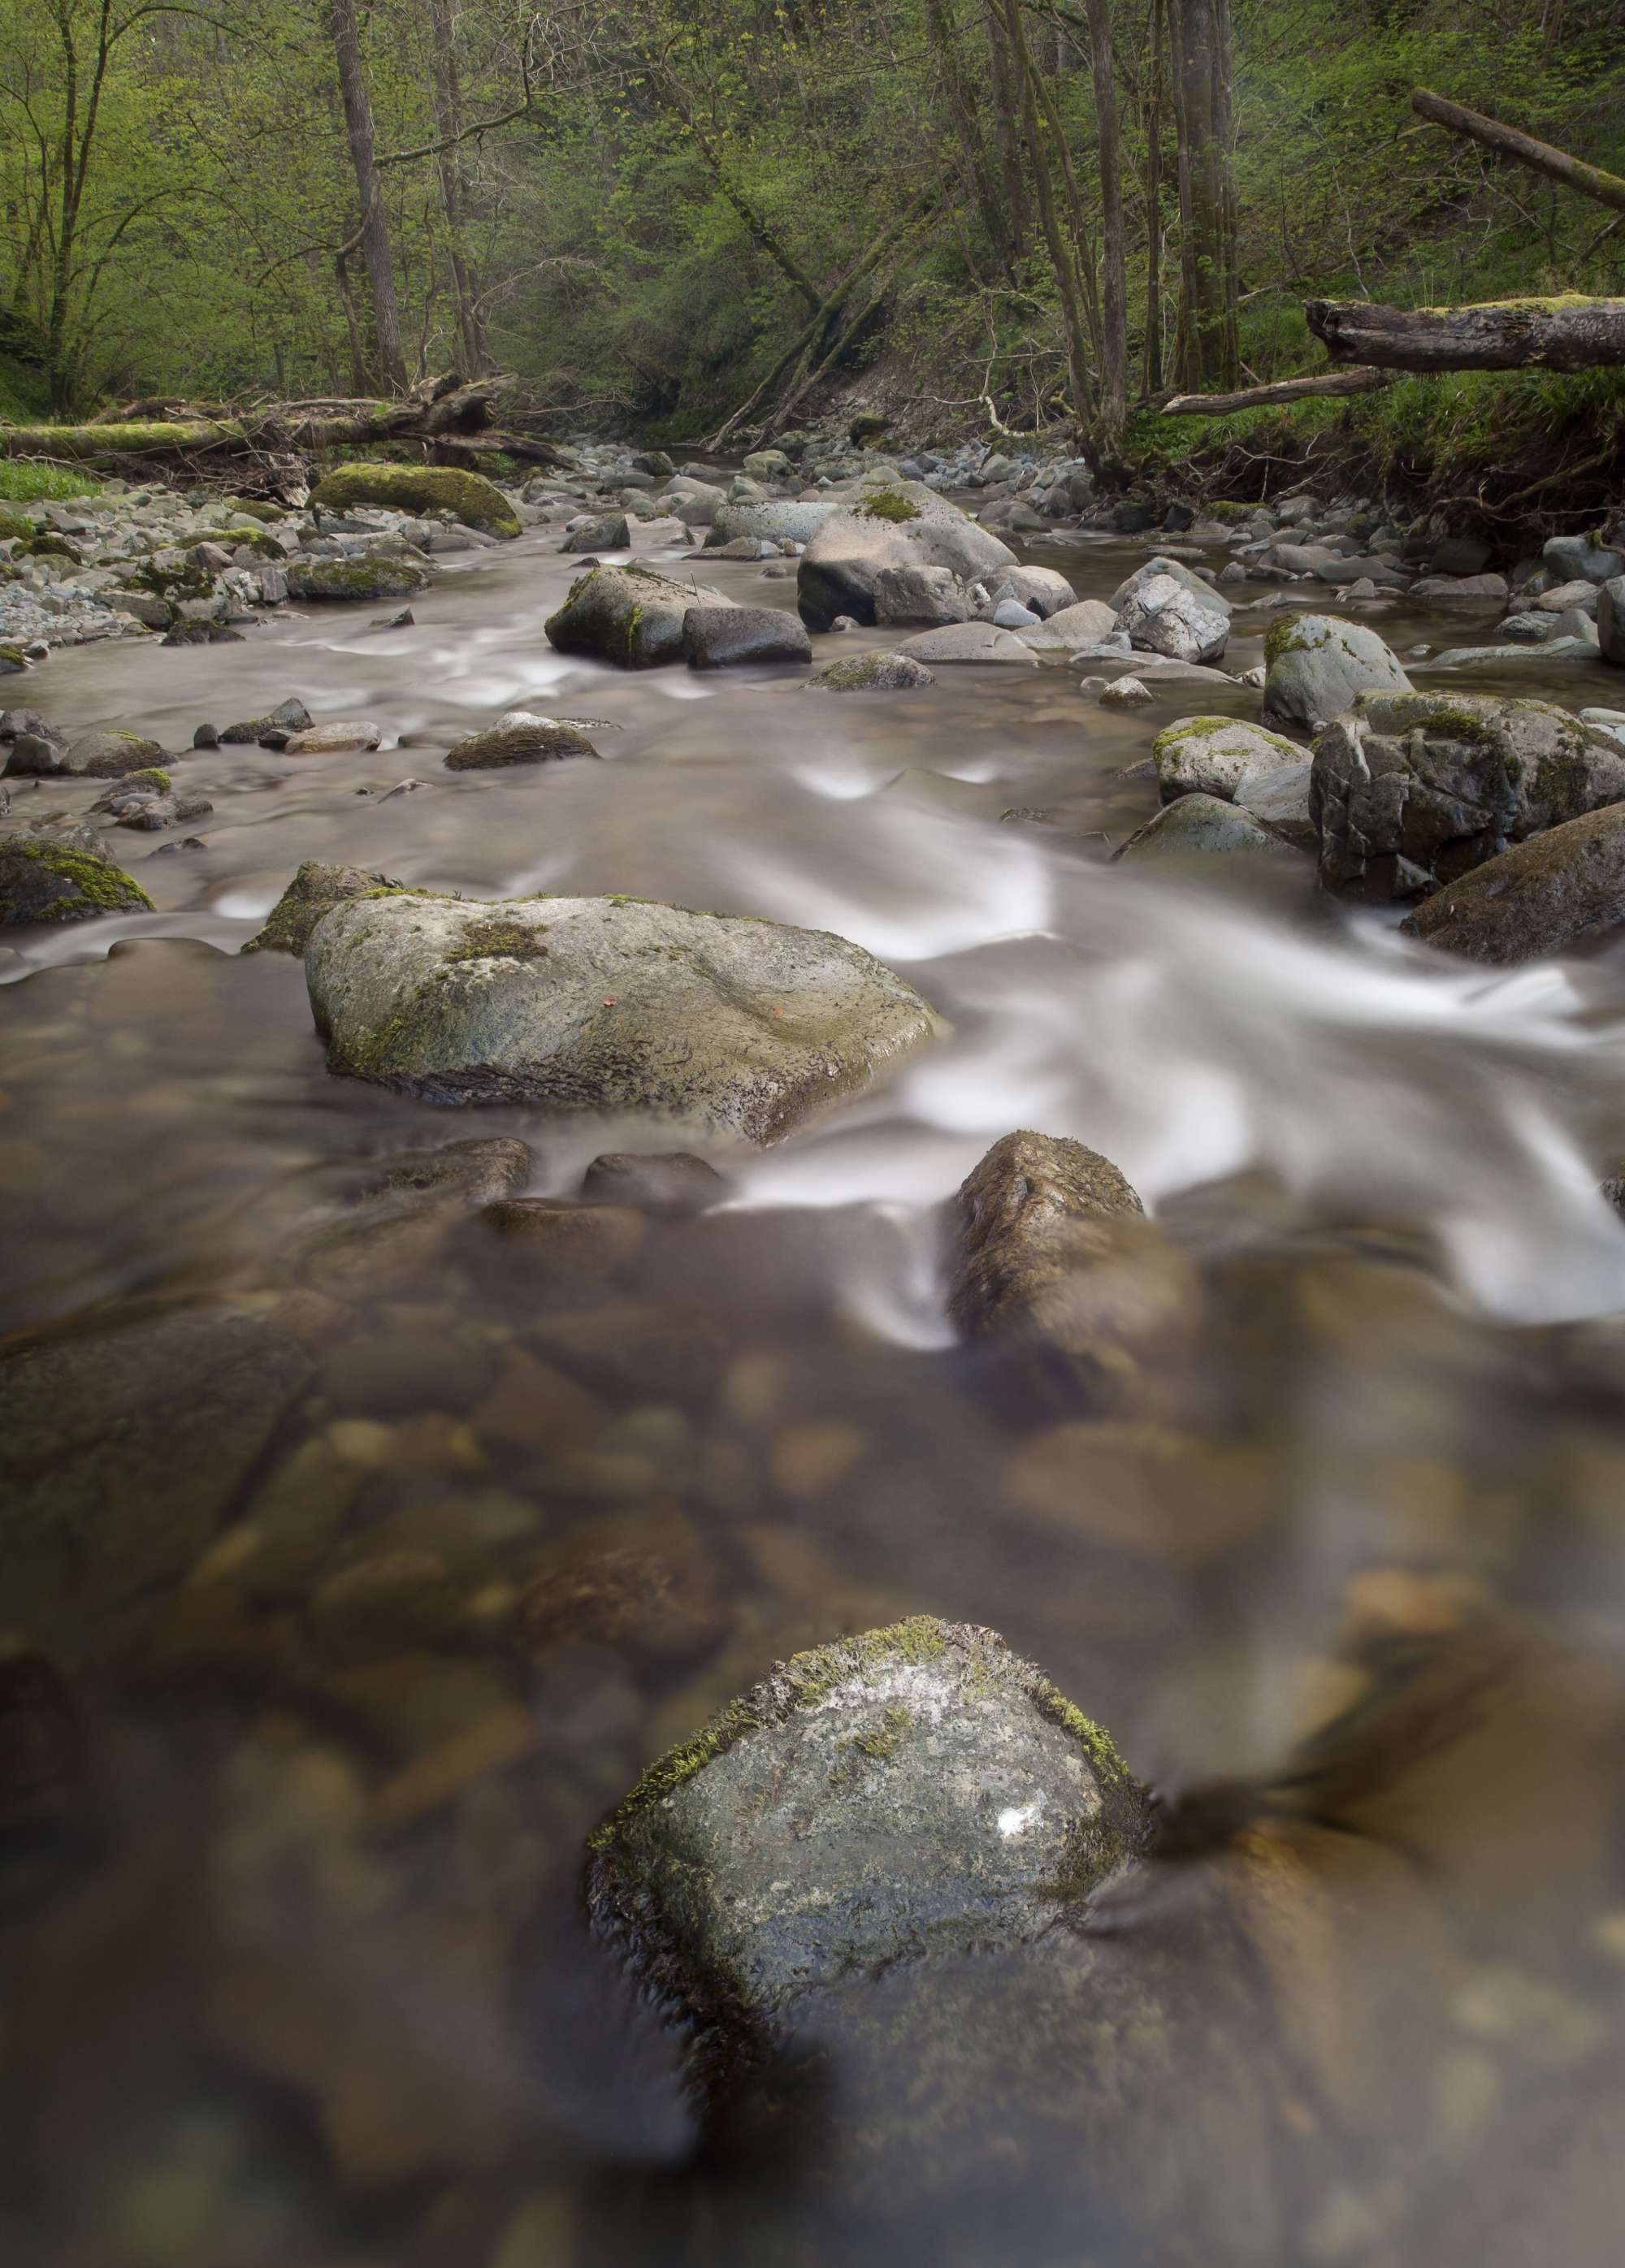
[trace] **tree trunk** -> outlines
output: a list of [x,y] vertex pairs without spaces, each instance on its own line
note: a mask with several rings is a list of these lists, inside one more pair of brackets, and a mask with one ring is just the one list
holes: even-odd
[[452,138],[461,134],[464,124],[450,0],[429,0],[432,40],[434,93],[437,127],[441,139],[450,144],[437,154],[437,166],[447,226],[457,331],[466,375],[477,379],[489,366],[476,287],[467,254],[464,225],[465,188],[461,149]]
[[351,153],[359,196],[362,246],[372,294],[379,365],[385,383],[398,394],[406,392],[407,379],[390,247],[374,144],[373,121],[362,61],[355,0],[328,0],[328,24],[334,45]]
[[[1089,434],[1093,427],[1093,389],[1091,382],[1089,328],[1074,246],[1067,246],[1056,208],[1048,155],[1040,126],[1038,82],[1021,18],[1022,0],[998,0],[1019,87],[1023,126],[1032,161],[1033,187],[1042,231],[1051,256],[1061,306],[1073,414],[1082,433]],[[1060,156],[1066,158],[1064,138],[1058,137]]]
[[1115,456],[1120,449],[1127,415],[1127,350],[1126,254],[1119,151],[1119,125],[1113,71],[1110,0],[1087,0],[1092,78],[1097,115],[1102,212],[1103,249],[1099,409],[1101,440],[1106,453]]
[[1414,90],[1411,107],[1421,116],[1466,136],[1553,180],[1594,198],[1617,210],[1625,211],[1625,179],[1588,164],[1504,124],[1423,89]]
[[1431,372],[1538,367],[1567,372],[1625,365],[1625,299],[1559,298],[1409,311],[1365,303],[1335,304],[1315,299],[1304,303],[1308,327],[1335,362],[1363,362],[1390,370]]
[[925,0],[925,20],[928,40],[938,60],[944,104],[961,148],[969,186],[998,272],[1008,278],[1012,266],[1006,219],[959,49],[957,28],[949,11],[949,0]]
[[361,320],[349,270],[347,252],[342,249],[335,254],[335,270],[336,291],[346,324],[351,368],[351,382],[353,391],[358,395],[365,391],[367,381],[366,358]]
[[1232,386],[1239,366],[1236,313],[1235,243],[1236,222],[1230,129],[1230,83],[1231,62],[1228,0],[1168,0],[1170,48],[1178,144],[1178,170],[1181,232],[1181,289],[1177,358],[1180,380],[1192,388]]
[[1163,0],[1151,0],[1149,25],[1150,48],[1148,65],[1146,210],[1147,252],[1142,387],[1148,395],[1159,392],[1163,385],[1161,277],[1163,248],[1161,207],[1162,183],[1163,72],[1160,33]]
[[1162,405],[1160,414],[1166,416],[1229,415],[1239,411],[1288,403],[1304,397],[1348,396],[1378,390],[1394,382],[1392,372],[1370,367],[1357,367],[1272,382],[1228,394],[1193,394],[1176,395]]
[[1002,197],[1007,280],[1015,282],[1016,267],[1026,256],[1030,217],[1016,120],[1019,99],[1016,74],[996,1],[993,0],[987,17],[992,104]]

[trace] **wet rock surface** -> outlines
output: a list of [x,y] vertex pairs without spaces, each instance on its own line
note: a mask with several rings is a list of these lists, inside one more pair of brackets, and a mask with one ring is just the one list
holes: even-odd
[[1557,826],[1506,850],[1424,900],[1402,923],[1406,933],[1449,952],[1495,965],[1514,964],[1612,933],[1625,923],[1625,804],[1616,804]]
[[572,585],[563,606],[546,620],[545,631],[550,643],[561,652],[586,655],[631,669],[655,666],[682,659],[683,619],[691,608],[729,608],[735,602],[721,591],[696,584],[685,584],[646,568],[594,566]]
[[1266,719],[1314,728],[1344,715],[1362,693],[1404,693],[1413,689],[1404,669],[1381,637],[1368,627],[1332,615],[1307,614],[1271,629],[1266,648],[1267,671],[1263,711]]
[[36,831],[0,828],[0,924],[24,924],[83,921],[110,913],[153,909],[151,901],[137,882],[103,855],[94,836],[85,829]]
[[1015,556],[1004,543],[933,490],[916,481],[883,479],[863,484],[858,495],[820,525],[802,556],[798,570],[798,602],[802,620],[812,631],[826,630],[838,615],[848,615],[862,624],[875,621],[875,585],[883,570],[899,568],[947,568],[963,581],[1016,565]]
[[503,770],[518,765],[546,763],[573,757],[596,757],[599,752],[585,733],[565,722],[536,718],[526,723],[495,726],[467,736],[454,744],[444,761],[450,770]]

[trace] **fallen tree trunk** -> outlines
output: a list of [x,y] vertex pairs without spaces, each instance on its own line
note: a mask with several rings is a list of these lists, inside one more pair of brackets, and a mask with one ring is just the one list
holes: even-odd
[[1301,398],[1354,395],[1378,390],[1392,383],[1392,372],[1366,365],[1274,381],[1226,394],[1192,394],[1175,395],[1162,404],[1160,414],[1166,416],[1223,416],[1244,410],[1289,403]]
[[465,384],[454,379],[437,379],[395,401],[332,400],[261,402],[228,415],[200,412],[195,405],[144,401],[81,425],[0,426],[0,456],[111,464],[182,462],[205,470],[224,461],[260,460],[287,469],[291,461],[336,448],[363,446],[387,441],[412,441],[488,451],[499,449],[538,462],[559,462],[558,451],[544,440],[499,433],[491,426],[492,403],[514,380],[499,375]]
[[1410,311],[1367,303],[1304,302],[1306,322],[1334,362],[1377,365],[1384,370],[1433,372],[1536,368],[1569,372],[1625,365],[1625,300],[1563,297]]
[[1619,210],[1625,211],[1625,179],[1591,165],[1500,122],[1421,88],[1416,89],[1412,95],[1412,109],[1421,116]]

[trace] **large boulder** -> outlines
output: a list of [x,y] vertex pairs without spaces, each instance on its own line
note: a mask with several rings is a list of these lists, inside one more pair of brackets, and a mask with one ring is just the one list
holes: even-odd
[[1424,900],[1400,924],[1407,935],[1477,961],[1505,966],[1566,949],[1583,939],[1609,933],[1625,924],[1625,804],[1615,804],[1577,817],[1510,848]]
[[1171,575],[1153,575],[1138,584],[1115,617],[1117,629],[1127,636],[1133,647],[1181,661],[1200,664],[1215,663],[1223,653],[1230,633],[1230,612],[1214,598],[1197,594]]
[[1559,584],[1576,578],[1600,585],[1625,572],[1625,554],[1606,544],[1594,534],[1548,538],[1542,549],[1542,561]]
[[1625,751],[1612,735],[1547,703],[1483,695],[1363,694],[1348,714],[1324,729],[1315,741],[1311,805],[1321,843],[1321,879],[1330,889],[1379,902],[1412,896],[1457,880],[1514,843],[1625,797]]
[[1076,606],[1078,597],[1071,583],[1058,570],[1023,565],[988,578],[989,602],[993,606],[1012,600],[1027,608],[1043,622]]
[[445,467],[359,461],[338,465],[325,475],[311,494],[313,506],[341,512],[355,505],[375,505],[414,514],[441,513],[491,535],[510,540],[521,534],[521,524],[508,499],[491,481],[477,474]]
[[81,921],[110,912],[155,910],[149,896],[129,875],[101,854],[93,830],[79,828],[55,831],[16,829],[0,833],[0,926]]
[[583,655],[629,668],[656,666],[682,659],[683,617],[692,607],[725,608],[735,603],[720,590],[676,580],[646,568],[596,565],[572,584],[564,604],[543,625],[550,643],[561,652]]
[[1263,708],[1266,718],[1316,728],[1345,714],[1361,693],[1409,693],[1412,683],[1387,644],[1370,628],[1324,614],[1305,614],[1274,623],[1266,639],[1267,674]]
[[868,625],[875,622],[875,585],[882,571],[895,566],[948,567],[965,583],[1017,563],[1010,549],[937,492],[918,482],[892,478],[870,484],[823,522],[802,555],[798,570],[798,602],[802,619],[812,631],[824,631],[843,614]]
[[394,553],[376,551],[347,558],[297,558],[289,562],[287,575],[290,597],[305,601],[368,601],[411,596],[432,580],[428,563]]
[[1163,729],[1154,745],[1153,756],[1164,803],[1196,792],[1234,801],[1243,790],[1282,770],[1304,763],[1304,751],[1297,744],[1242,719],[1204,716],[1182,718]]
[[823,1106],[864,1087],[883,1070],[942,1031],[936,1014],[913,990],[861,948],[831,934],[623,898],[531,898],[490,903],[405,891],[341,902],[314,927],[304,955],[313,1012],[333,1070],[439,1102],[533,1102],[564,1109],[638,1112],[767,1143]]
[[[822,500],[769,500],[735,504],[722,501],[715,508],[705,545],[710,548],[742,538],[807,543],[840,507],[836,502]],[[686,508],[681,512],[685,520],[690,517]]]
[[1611,578],[1599,587],[1596,622],[1602,659],[1616,666],[1625,666],[1625,574]]
[[809,664],[811,659],[811,638],[798,615],[786,609],[732,605],[724,607],[691,606],[682,625],[682,652],[691,668],[706,670],[746,664]]

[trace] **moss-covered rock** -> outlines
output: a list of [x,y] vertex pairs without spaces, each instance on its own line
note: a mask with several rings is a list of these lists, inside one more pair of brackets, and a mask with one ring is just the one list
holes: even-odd
[[14,644],[0,644],[0,675],[23,673],[28,666],[27,659],[22,649]]
[[427,563],[375,552],[359,558],[297,558],[290,560],[286,569],[290,596],[307,601],[364,601],[410,596],[424,588],[432,578]]
[[798,563],[797,603],[803,621],[812,632],[826,630],[843,614],[868,625],[876,620],[875,584],[885,569],[947,567],[965,584],[1017,564],[1008,547],[923,482],[898,478],[861,490],[819,526]]
[[309,860],[301,865],[295,876],[269,915],[261,931],[240,949],[244,954],[278,950],[301,959],[317,923],[336,906],[349,900],[399,888],[384,876],[349,865]]
[[325,475],[312,493],[311,501],[315,508],[342,511],[357,504],[370,504],[415,513],[445,513],[467,525],[503,539],[518,537],[521,527],[506,497],[490,481],[476,474],[446,467],[357,461],[336,466]]
[[1236,799],[1243,789],[1304,761],[1304,751],[1296,743],[1242,719],[1216,717],[1195,717],[1178,720],[1159,733],[1153,751],[1162,795],[1165,803],[1187,793],[1202,792],[1228,800]]
[[1410,681],[1387,644],[1371,629],[1331,615],[1307,613],[1273,622],[1266,637],[1265,715],[1278,721],[1316,728],[1343,715],[1362,692],[1409,692]]
[[83,563],[82,555],[78,547],[63,536],[48,530],[43,530],[32,534],[20,548],[21,556],[38,557],[60,557],[76,565]]
[[78,921],[113,912],[155,909],[145,892],[129,875],[98,851],[84,846],[85,829],[70,836],[18,831],[0,835],[0,924],[28,924]]
[[598,753],[587,735],[574,725],[540,718],[533,722],[497,726],[466,736],[454,746],[444,759],[447,768],[455,770],[499,769],[547,762],[578,756],[595,757]]
[[809,688],[837,692],[887,691],[923,688],[935,683],[934,674],[926,665],[905,654],[881,652],[844,659],[824,665],[809,681]]
[[1625,802],[1576,818],[1511,847],[1423,901],[1401,925],[1406,933],[1440,948],[1481,962],[1504,966],[1563,951],[1585,939],[1612,934],[1625,924]]
[[165,763],[166,753],[159,744],[137,734],[117,729],[83,734],[65,747],[54,737],[24,732],[15,736],[4,770],[4,777],[60,776],[115,779]]
[[0,541],[19,541],[26,542],[32,539],[38,532],[34,522],[23,514],[0,508]]
[[683,617],[691,607],[729,607],[735,602],[720,590],[680,581],[646,568],[595,565],[575,580],[563,605],[544,624],[549,642],[561,652],[587,655],[627,669],[657,666],[682,658]]

